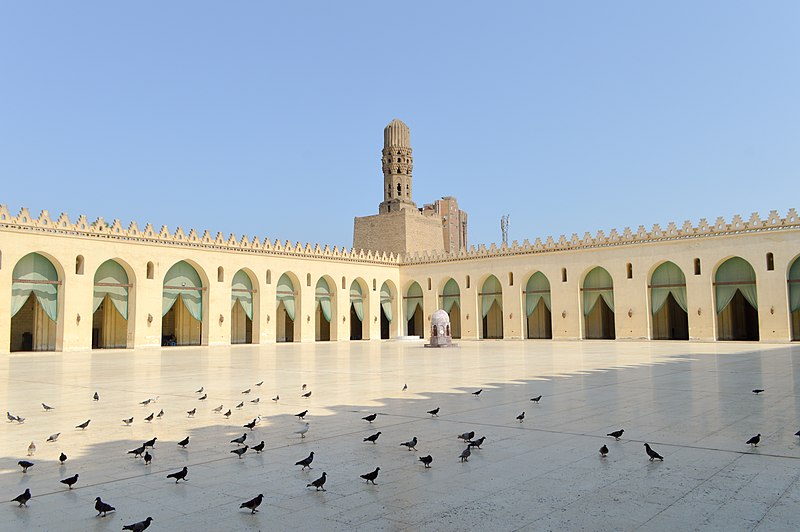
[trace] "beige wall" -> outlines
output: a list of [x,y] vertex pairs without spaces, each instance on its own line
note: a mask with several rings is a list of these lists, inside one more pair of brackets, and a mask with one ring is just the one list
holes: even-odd
[[424,216],[415,209],[405,209],[400,211],[370,216],[354,218],[354,249],[374,250],[394,254],[419,251],[444,249],[442,224],[440,219]]

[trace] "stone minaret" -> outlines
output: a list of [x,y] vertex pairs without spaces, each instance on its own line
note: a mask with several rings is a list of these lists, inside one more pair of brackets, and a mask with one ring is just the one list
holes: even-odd
[[410,143],[410,131],[407,125],[398,119],[394,119],[384,128],[384,147],[382,151],[382,167],[384,178],[384,200],[379,206],[379,213],[384,214],[409,209],[417,209],[416,205],[412,200],[412,178],[413,158]]

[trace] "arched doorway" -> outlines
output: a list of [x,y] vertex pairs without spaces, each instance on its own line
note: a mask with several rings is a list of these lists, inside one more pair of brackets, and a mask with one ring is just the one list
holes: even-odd
[[203,309],[203,294],[205,288],[198,272],[192,265],[185,261],[180,261],[171,267],[166,274],[164,280],[162,302],[162,346],[178,346],[201,345],[204,314]]
[[231,295],[231,344],[248,344],[253,343],[253,296],[254,290],[252,281],[249,275],[243,270],[239,270],[234,276],[232,280]]
[[405,298],[406,310],[406,336],[419,336],[421,339],[424,335],[423,298],[423,293],[421,287],[417,282],[413,282],[409,287]]
[[537,272],[529,278],[525,288],[525,295],[527,322],[527,339],[552,339],[552,327],[551,304],[550,283],[546,276],[541,272]]
[[124,348],[128,346],[129,317],[129,296],[131,285],[127,273],[120,263],[114,260],[108,260],[101,264],[94,276],[94,289],[92,331],[92,348]]
[[788,277],[789,307],[791,315],[791,331],[793,341],[800,340],[800,256],[793,261]]
[[482,318],[482,339],[503,339],[503,311],[502,288],[499,281],[494,275],[490,275],[485,281],[479,294],[481,296]]
[[656,268],[651,277],[650,291],[652,322],[652,340],[689,340],[686,281],[683,272],[675,263],[667,261]]
[[364,292],[361,285],[358,280],[354,280],[351,284],[350,289],[350,340],[360,340],[368,338],[368,334],[364,327],[369,323],[364,318],[365,309]]
[[615,339],[613,281],[609,273],[601,267],[596,267],[587,274],[582,288],[583,296],[583,310],[585,322],[585,339]]
[[391,328],[393,316],[393,304],[394,300],[392,290],[388,282],[384,282],[381,287],[380,294],[380,301],[381,339],[389,339],[391,336]]
[[330,286],[325,278],[320,278],[316,284],[315,295],[315,341],[331,341],[332,302],[332,295]]
[[58,328],[58,300],[61,284],[56,268],[46,257],[37,253],[31,253],[19,259],[12,272],[11,314],[11,334],[10,351],[54,351],[56,347]]
[[277,307],[276,318],[276,342],[294,342],[295,336],[296,293],[294,284],[292,280],[285,272],[279,279],[276,289],[276,303]]
[[440,296],[441,300],[441,308],[448,313],[450,320],[450,333],[451,337],[457,339],[461,338],[460,331],[461,318],[460,311],[460,289],[457,283],[454,279],[450,278],[444,286]]
[[716,301],[717,325],[717,340],[750,341],[757,341],[759,337],[757,290],[755,273],[751,265],[745,260],[739,257],[732,257],[724,262],[717,270],[714,281]]

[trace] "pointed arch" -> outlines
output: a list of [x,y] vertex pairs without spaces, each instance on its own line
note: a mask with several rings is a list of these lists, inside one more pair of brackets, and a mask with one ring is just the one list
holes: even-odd
[[336,285],[332,278],[328,276],[323,276],[318,279],[315,288],[315,341],[329,341],[336,338],[335,331],[336,322],[335,317],[336,310],[335,301],[335,291]]
[[258,298],[253,296],[257,293],[257,276],[244,269],[240,269],[234,275],[231,281],[231,317],[230,321],[231,333],[231,344],[249,344],[254,343],[254,324],[258,322],[255,308]]
[[581,289],[583,297],[582,298],[584,323],[584,338],[589,339],[615,339],[614,287],[612,277],[604,268],[597,266],[590,270],[584,278]]
[[350,286],[350,340],[356,340],[369,339],[369,303],[368,299],[369,295],[368,286],[366,282],[360,277],[353,280]]
[[424,298],[421,286],[414,280],[409,286],[404,297],[406,325],[406,335],[424,337]]
[[96,271],[94,277],[94,287],[92,329],[92,348],[119,348],[132,347],[128,344],[133,340],[133,314],[131,307],[133,287],[133,269],[119,259],[109,259],[101,264]]
[[717,319],[717,340],[754,341],[759,340],[758,304],[756,274],[751,264],[743,258],[734,256],[729,258],[717,266],[714,276],[715,307]]
[[789,301],[789,308],[791,323],[791,337],[793,341],[800,340],[800,255],[790,263],[787,276],[787,280]]
[[491,274],[484,280],[478,295],[480,296],[482,317],[483,320],[481,329],[482,333],[481,338],[486,339],[503,339],[503,299],[502,286],[497,277]]
[[653,340],[689,340],[686,280],[685,275],[678,265],[670,261],[664,261],[654,269],[650,277],[649,290],[650,294],[651,336]]
[[187,260],[183,260],[174,264],[165,274],[163,283],[162,300],[162,345],[173,346],[202,345],[207,336],[207,313],[204,309],[207,305],[207,294],[208,280],[202,268],[198,265]]
[[292,342],[300,340],[300,325],[302,320],[296,318],[302,315],[300,304],[300,290],[301,284],[296,276],[290,272],[285,272],[280,277],[276,286],[276,342]]
[[552,339],[552,324],[550,283],[547,277],[541,271],[533,273],[528,279],[524,291],[525,311],[527,318],[526,322],[528,339]]
[[11,304],[11,332],[10,351],[54,351],[60,347],[63,330],[61,315],[63,311],[63,298],[61,294],[63,283],[63,269],[56,260],[37,251],[26,255],[19,259],[12,271]]
[[399,304],[396,286],[388,280],[382,283],[379,296],[380,300],[381,339],[388,339],[395,336],[399,336],[399,329],[398,325],[399,321],[396,317],[399,313],[398,308]]

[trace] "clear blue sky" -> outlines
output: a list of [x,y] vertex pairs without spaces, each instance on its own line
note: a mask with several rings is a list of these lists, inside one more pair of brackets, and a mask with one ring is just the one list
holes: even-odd
[[353,217],[376,213],[383,194],[380,161],[383,127],[396,116],[410,125],[414,152],[414,199],[419,205],[444,195],[455,195],[470,217],[470,244],[500,241],[499,216],[511,214],[511,240],[681,221],[800,207],[800,3],[795,1],[545,2],[178,2],[4,2],[0,5],[0,204],[52,212],[160,225],[351,246]]

